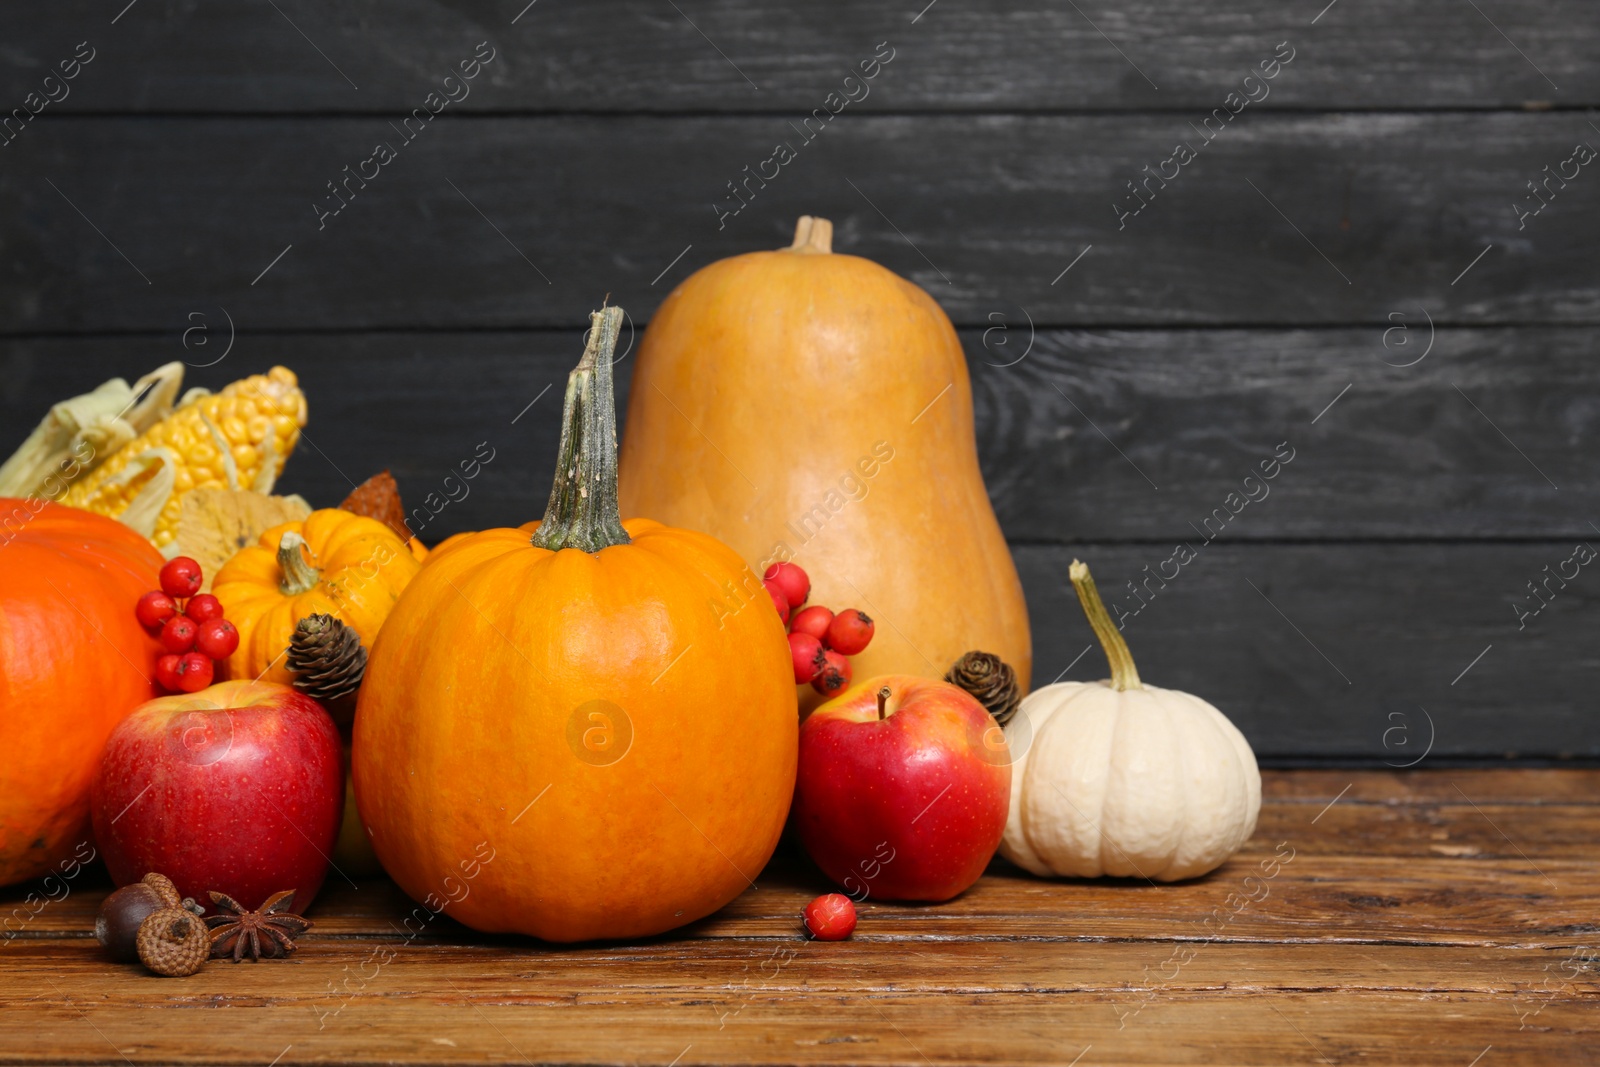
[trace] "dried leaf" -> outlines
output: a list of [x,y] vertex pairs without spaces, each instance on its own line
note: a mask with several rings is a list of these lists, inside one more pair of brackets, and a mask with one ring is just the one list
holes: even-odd
[[403,507],[396,482],[389,470],[385,469],[368,479],[354,490],[340,505],[341,509],[355,514],[373,518],[383,523],[402,538],[409,540],[412,536],[407,525]]
[[289,522],[303,521],[311,512],[309,504],[298,495],[278,496],[245,490],[195,489],[184,495],[176,536],[169,548],[169,555],[186,555],[199,562],[205,576],[204,590],[209,591],[213,577],[229,559],[242,548],[255,544],[265,530]]

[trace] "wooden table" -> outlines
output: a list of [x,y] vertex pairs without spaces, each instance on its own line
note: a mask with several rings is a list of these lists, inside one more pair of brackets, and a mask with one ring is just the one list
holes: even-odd
[[[1593,1063],[1600,1059],[1600,770],[1467,770],[1397,773],[1320,770],[1267,773],[1260,829],[1246,850],[1211,877],[1187,884],[1041,882],[1000,864],[963,898],[935,908],[866,904],[853,941],[828,944],[802,938],[797,915],[824,882],[800,860],[780,856],[751,890],[716,916],[652,943],[551,948],[526,940],[479,937],[441,917],[408,944],[399,922],[410,906],[389,882],[330,886],[311,912],[318,925],[292,961],[212,965],[192,979],[159,979],[103,960],[90,927],[105,885],[83,885],[40,910],[0,952],[0,1061],[65,1063],[182,1062],[247,1063],[744,1063],[1390,1063],[1492,1067],[1506,1063]],[[8,890],[0,916],[21,904],[22,891]]]

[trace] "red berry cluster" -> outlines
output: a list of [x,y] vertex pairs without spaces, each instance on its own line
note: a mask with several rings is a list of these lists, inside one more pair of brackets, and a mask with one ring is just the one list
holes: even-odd
[[158,632],[158,639],[167,652],[156,661],[156,681],[169,692],[197,692],[213,683],[215,661],[225,659],[238,648],[239,631],[225,618],[222,604],[214,595],[198,593],[203,581],[202,567],[192,558],[179,556],[166,563],[159,572],[160,589],[147,592],[136,602],[135,613],[142,626]]
[[796,684],[808,684],[825,696],[833,696],[848,686],[851,679],[851,667],[848,658],[863,651],[872,639],[875,623],[866,615],[854,607],[836,614],[822,605],[803,606],[810,594],[810,580],[805,571],[797,565],[785,562],[772,565],[765,573],[763,582],[780,616],[790,629],[789,638]]

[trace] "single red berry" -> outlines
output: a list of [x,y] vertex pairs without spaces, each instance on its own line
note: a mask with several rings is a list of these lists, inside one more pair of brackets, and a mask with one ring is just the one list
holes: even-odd
[[184,692],[193,693],[205,688],[211,684],[214,676],[214,664],[210,658],[199,652],[190,652],[180,657],[179,672],[179,688]]
[[765,572],[763,579],[776,582],[783,590],[791,609],[798,608],[804,604],[810,593],[810,580],[805,571],[796,564],[784,562],[772,564]]
[[856,655],[865,649],[872,639],[875,629],[873,620],[857,609],[851,608],[839,613],[830,623],[825,640],[827,647],[849,656]]
[[788,635],[789,644],[791,649],[796,684],[807,684],[815,677],[821,664],[822,645],[811,633],[795,632]]
[[138,620],[143,626],[153,629],[160,626],[177,613],[175,600],[161,590],[151,590],[140,597],[136,604],[135,613]]
[[175,615],[164,624],[159,637],[162,646],[170,653],[188,653],[194,646],[198,630],[197,624],[185,615]]
[[791,632],[806,633],[816,638],[819,642],[823,641],[833,620],[834,616],[831,610],[821,605],[815,605],[802,609],[791,618]]
[[769,580],[764,580],[763,585],[769,594],[778,613],[783,622],[787,624],[790,614],[790,605],[783,590],[776,582]]
[[181,690],[181,676],[180,665],[182,659],[181,655],[168,653],[157,658],[155,668],[156,680],[161,687],[170,692],[177,692]]
[[814,689],[823,696],[832,697],[845,689],[851,681],[851,667],[848,659],[839,652],[824,648],[821,654],[822,660],[817,673],[811,683]]
[[160,569],[159,576],[160,585],[163,591],[173,598],[188,598],[198,593],[203,582],[203,574],[199,563],[190,557],[180,556],[169,561]]
[[213,660],[222,660],[228,658],[238,647],[240,638],[237,630],[231,621],[223,618],[212,618],[199,625],[194,649]]
[[833,941],[844,940],[851,935],[857,924],[857,915],[853,902],[846,896],[835,892],[817,897],[804,908],[804,921],[808,930],[815,939]]
[[191,597],[186,604],[183,613],[198,625],[210,620],[224,617],[224,608],[220,601],[212,594],[203,593]]

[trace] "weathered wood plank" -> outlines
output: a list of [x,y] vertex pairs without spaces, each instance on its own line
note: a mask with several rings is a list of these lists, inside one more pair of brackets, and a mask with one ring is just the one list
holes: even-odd
[[[154,983],[139,964],[110,964],[95,946],[72,940],[33,941],[19,946],[5,961],[5,993],[24,986],[47,990],[43,975],[99,1005],[171,1007],[207,994],[331,1011],[347,1000],[368,1003],[387,997],[491,1000],[513,988],[518,999],[704,992],[712,1019],[734,1014],[748,995],[1021,994],[1109,992],[1173,994],[1232,991],[1250,994],[1323,990],[1515,994],[1549,980],[1574,992],[1599,992],[1590,957],[1564,949],[1318,944],[1192,944],[941,941],[909,946],[898,940],[874,939],[863,930],[842,947],[803,938],[666,941],[642,946],[584,946],[554,950],[532,942],[472,943],[461,940],[375,957],[369,944],[306,936],[290,963],[216,964],[189,981]],[[339,988],[347,967],[356,972],[369,957],[366,982]],[[41,1003],[61,1003],[63,998],[46,991]]]
[[[1282,819],[1295,851],[1258,894],[1240,878],[1268,855],[1285,856],[1265,832],[1214,877],[1176,886],[1038,881],[999,866],[959,900],[935,907],[865,905],[854,940],[836,945],[804,940],[795,921],[802,903],[820,888],[819,876],[782,855],[753,889],[715,917],[669,937],[631,945],[544,946],[524,939],[479,936],[441,919],[411,945],[391,932],[406,905],[387,882],[328,890],[313,910],[319,924],[291,961],[253,965],[215,964],[190,979],[158,980],[103,960],[86,929],[104,885],[85,884],[39,914],[34,928],[0,948],[0,1008],[26,1024],[0,1028],[0,1062],[440,1063],[498,1061],[536,1063],[1065,1063],[1075,1056],[1110,1063],[1270,1063],[1306,1061],[1461,1065],[1488,1052],[1520,1062],[1583,1062],[1592,1052],[1600,974],[1596,969],[1594,859],[1428,858],[1410,831],[1433,820],[1444,783],[1465,784],[1534,851],[1579,829],[1566,820],[1594,811],[1594,771],[1351,773],[1335,788],[1330,772],[1267,772],[1265,817]],[[1207,934],[1202,921],[1232,893],[1259,896]],[[1329,847],[1361,852],[1395,832],[1416,855],[1334,855]],[[1452,810],[1445,824],[1454,831],[1472,817]],[[1547,807],[1525,802],[1546,795],[1568,801]],[[1312,801],[1339,801],[1314,815]]]
[[[1022,320],[1002,332],[965,331],[985,478],[1003,528],[1017,542],[1196,539],[1196,527],[1209,518],[1224,542],[1284,539],[1528,537],[1583,540],[1597,536],[1573,501],[1600,492],[1600,467],[1587,459],[1600,445],[1600,379],[1593,373],[1594,327],[1439,329],[1430,356],[1412,368],[1389,367],[1421,356],[1430,338],[1426,323],[1414,315],[1415,327],[1393,333],[1385,349],[1383,329],[1040,331],[1031,337]],[[462,458],[486,439],[498,456],[457,502],[417,517],[424,540],[534,516],[544,504],[543,480],[557,441],[558,387],[579,351],[579,331],[254,336],[242,327],[232,353],[221,364],[189,370],[190,381],[213,387],[280,362],[298,371],[310,399],[309,445],[289,464],[283,485],[317,503],[336,504],[356,481],[385,466],[393,468],[409,501],[420,505]],[[180,331],[144,338],[0,338],[0,454],[15,446],[52,403],[118,375],[129,379],[174,357],[202,365],[220,356],[229,342],[226,321],[214,307],[194,320],[187,351]],[[1213,515],[1231,493],[1268,494],[1222,526]],[[1283,441],[1296,457],[1268,482],[1259,475]],[[632,362],[622,362],[617,383],[624,406]]]
[[1458,803],[1463,792],[1477,802],[1495,808],[1523,805],[1587,806],[1600,803],[1600,770],[1589,768],[1522,768],[1508,774],[1503,768],[1456,768],[1419,773],[1394,770],[1311,768],[1262,772],[1263,806],[1310,804],[1319,809],[1338,796],[1341,804],[1380,804],[1424,809],[1438,803]]
[[[1126,613],[1125,633],[1146,681],[1199,694],[1230,715],[1262,757],[1350,756],[1401,766],[1432,756],[1548,756],[1600,754],[1589,711],[1600,659],[1583,634],[1598,588],[1580,578],[1563,589],[1551,582],[1552,601],[1520,631],[1515,605],[1545,565],[1555,568],[1572,550],[1559,543],[1226,545],[1207,546],[1164,587],[1141,584],[1173,556],[1173,549],[1122,545],[1014,546],[1033,625],[1035,686],[1062,675],[1079,680],[1104,677],[1107,670],[1065,576],[1074,555],[1091,563],[1101,591]],[[1144,607],[1126,583],[1139,580]]]
[[[721,255],[786,244],[798,214],[825,214],[837,223],[836,248],[874,258],[930,289],[959,322],[988,328],[995,313],[1048,325],[1257,324],[1391,325],[1390,312],[1451,323],[1600,322],[1600,286],[1591,265],[1600,226],[1586,169],[1561,189],[1553,177],[1542,214],[1519,221],[1513,205],[1545,166],[1558,167],[1593,130],[1573,113],[1349,115],[1243,114],[1141,208],[1124,183],[1168,157],[1179,139],[1202,140],[1186,116],[855,116],[807,144],[782,117],[441,119],[408,144],[387,119],[88,119],[42,123],[10,146],[0,186],[0,231],[13,281],[0,296],[0,327],[9,332],[184,329],[188,313],[226,308],[241,329],[571,326],[607,292],[643,322],[670,286]],[[795,142],[796,157],[734,217],[728,183],[771,154],[777,141]],[[354,172],[382,140],[398,153],[362,189]]]
[[1092,1048],[1093,1062],[1127,1064],[1281,1064],[1285,1061],[1460,1066],[1490,1048],[1506,1062],[1592,1063],[1594,998],[1559,993],[1518,1003],[1499,993],[1316,992],[1266,995],[1163,994],[1130,1018],[1134,1003],[1127,994],[1094,993],[883,995],[752,993],[738,1014],[719,1027],[719,1003],[704,995],[527,994],[510,983],[478,998],[455,992],[419,1000],[377,998],[353,1004],[318,1030],[320,1014],[309,1006],[202,998],[168,1008],[87,1003],[17,1003],[29,1021],[0,1033],[0,1063],[190,1062],[259,1064],[342,1063],[815,1064],[1066,1063]]
[[1517,107],[1530,100],[1577,106],[1600,101],[1600,78],[1589,58],[1600,46],[1600,29],[1582,0],[1527,6],[1487,4],[1481,16],[1446,0],[1407,0],[1374,8],[1296,6],[1253,0],[1211,10],[1171,0],[1073,6],[1030,0],[954,5],[862,5],[839,1],[774,6],[745,0],[696,0],[673,8],[644,0],[593,0],[577,6],[535,6],[522,1],[348,3],[331,8],[286,0],[276,6],[144,4],[119,17],[85,1],[42,8],[11,46],[0,95],[16,104],[85,37],[99,52],[61,106],[64,111],[392,111],[412,108],[486,38],[501,52],[488,77],[461,105],[469,110],[812,110],[881,40],[890,42],[896,57],[875,81],[861,108],[1114,109],[1212,107],[1284,39],[1299,53],[1263,103],[1269,107]]
[[[1028,541],[1145,539],[1157,531],[1192,540],[1198,527],[1226,539],[1565,535],[1577,541],[1597,534],[1570,501],[1596,489],[1585,443],[1600,436],[1600,382],[1592,368],[1597,334],[1589,329],[1433,329],[1410,307],[1397,327],[1355,330],[1040,331],[1025,359],[1003,367],[1025,351],[1026,329],[968,337],[984,476],[1009,537]],[[1285,454],[1295,457],[1273,479],[1262,478]]]
[[[1320,815],[1315,836],[1306,835],[1306,818],[1319,812],[1317,806],[1289,804],[1263,806],[1257,832],[1262,841],[1304,839],[1308,850],[1358,855],[1462,858],[1497,858],[1510,861],[1536,862],[1536,858],[1592,859],[1600,848],[1600,810],[1592,805],[1540,804],[1538,819],[1526,819],[1526,805],[1479,804],[1465,788],[1449,802],[1406,808],[1385,804],[1375,813],[1371,804],[1352,804],[1347,795]],[[1441,771],[1438,777],[1453,778],[1453,772]]]
[[[1055,942],[1158,941],[1257,943],[1331,942],[1573,949],[1596,940],[1600,895],[1593,887],[1593,858],[1555,858],[1539,852],[1538,838],[1508,820],[1503,825],[1525,854],[1500,859],[1481,855],[1444,856],[1419,848],[1413,853],[1352,855],[1353,848],[1309,824],[1316,812],[1306,811],[1298,824],[1279,817],[1223,868],[1206,878],[1177,885],[1155,885],[1135,879],[1108,882],[1040,880],[998,861],[985,878],[956,900],[929,907],[863,902],[858,937],[907,942],[1039,940]],[[370,879],[359,889],[330,884],[312,911],[320,937],[361,939],[366,953],[403,953],[480,938],[443,917],[424,922],[426,911],[415,914],[423,932],[413,939],[397,926],[412,908],[386,879]],[[784,939],[796,936],[802,907],[830,884],[802,859],[785,858],[769,866],[752,889],[714,915],[675,933],[674,940]],[[71,935],[88,940],[102,886],[45,906],[2,951],[30,951],[30,943]],[[537,943],[517,938],[489,938],[492,943],[529,948]],[[7,890],[10,914],[27,888]]]

